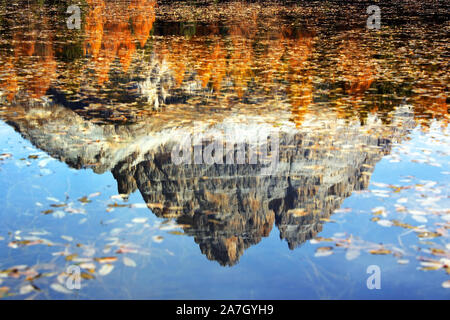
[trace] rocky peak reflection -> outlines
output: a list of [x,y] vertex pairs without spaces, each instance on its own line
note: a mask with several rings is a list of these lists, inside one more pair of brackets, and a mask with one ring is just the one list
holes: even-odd
[[[374,165],[390,150],[392,143],[402,138],[413,125],[412,113],[408,106],[399,106],[392,114],[392,125],[387,127],[375,116],[369,118],[364,126],[358,121],[341,120],[324,108],[322,116],[311,114],[306,115],[302,126],[298,127],[289,120],[290,112],[279,113],[278,118],[284,124],[276,129],[279,136],[279,161],[276,171],[269,175],[261,175],[262,164],[197,164],[191,163],[175,165],[171,158],[171,151],[181,137],[198,129],[199,123],[180,126],[177,120],[162,127],[156,119],[147,119],[147,122],[128,126],[98,125],[59,105],[39,106],[35,104],[28,107],[16,106],[16,116],[7,122],[40,149],[76,168],[91,168],[98,173],[110,170],[117,181],[119,194],[128,194],[139,191],[148,207],[159,217],[174,219],[183,226],[184,232],[193,237],[207,257],[224,265],[236,264],[246,248],[259,242],[270,233],[274,225],[279,229],[280,237],[286,240],[292,250],[321,231],[322,225],[352,192],[366,188]],[[253,134],[268,125],[263,116],[241,119],[230,117],[212,126],[207,124],[200,128],[206,131],[218,128],[224,130],[239,123],[240,135]]]

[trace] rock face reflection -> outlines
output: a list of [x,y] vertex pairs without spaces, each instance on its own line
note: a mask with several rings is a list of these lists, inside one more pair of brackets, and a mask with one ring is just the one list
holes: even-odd
[[[413,125],[412,114],[408,106],[401,106],[394,110],[391,116],[391,124],[388,128],[375,116],[371,116],[363,126],[357,121],[339,119],[325,109],[321,115],[307,115],[301,128],[290,122],[281,120],[289,118],[289,112],[277,114],[282,124],[275,131],[279,137],[279,162],[275,172],[269,175],[261,175],[263,164],[174,164],[170,152],[182,136],[194,132],[208,133],[214,130],[225,130],[239,122],[241,136],[267,129],[268,124],[263,116],[247,117],[245,121],[232,115],[212,125],[205,125],[203,121],[182,126],[166,121],[163,126],[158,119],[149,119],[145,122],[128,126],[102,125],[94,124],[68,109],[58,105],[35,105],[29,106],[16,106],[16,116],[7,122],[40,149],[76,168],[92,168],[97,174],[110,170],[117,181],[119,194],[129,194],[138,190],[149,207],[158,217],[175,218],[178,223],[184,225],[184,232],[193,237],[203,253],[210,259],[218,261],[222,265],[234,265],[249,246],[256,244],[269,235],[274,225],[279,229],[280,237],[286,240],[292,250],[321,231],[322,224],[352,192],[366,188],[374,165],[389,151],[393,143],[401,139]],[[250,141],[245,147],[251,147]]]

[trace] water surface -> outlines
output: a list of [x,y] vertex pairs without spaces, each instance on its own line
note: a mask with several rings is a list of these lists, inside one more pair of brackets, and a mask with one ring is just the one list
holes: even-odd
[[[0,297],[12,299],[400,299],[449,299],[449,234],[450,132],[448,128],[449,56],[447,6],[425,2],[417,11],[403,4],[381,7],[388,14],[379,30],[367,30],[364,4],[341,6],[332,1],[300,5],[266,5],[233,3],[197,6],[176,2],[169,5],[148,0],[116,1],[89,0],[83,4],[81,29],[66,29],[66,4],[2,4],[0,26],[0,204]],[[171,150],[187,137],[204,152],[211,141],[229,145],[244,142],[246,152],[256,146],[256,139],[269,133],[278,137],[277,167],[266,175],[267,164],[258,163],[174,163]],[[381,269],[381,289],[367,289],[368,267],[375,265]],[[68,290],[74,268],[81,271],[81,289]]]

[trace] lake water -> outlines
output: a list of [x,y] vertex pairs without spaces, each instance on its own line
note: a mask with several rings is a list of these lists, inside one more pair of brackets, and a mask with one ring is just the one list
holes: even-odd
[[450,299],[450,182],[449,75],[448,6],[434,2],[416,6],[402,2],[381,6],[381,29],[367,29],[366,3],[340,5],[333,1],[298,5],[232,3],[199,5],[175,1],[169,5],[149,0],[117,1],[88,0],[80,5],[80,27],[73,26],[65,1],[14,1],[0,6],[0,299]]

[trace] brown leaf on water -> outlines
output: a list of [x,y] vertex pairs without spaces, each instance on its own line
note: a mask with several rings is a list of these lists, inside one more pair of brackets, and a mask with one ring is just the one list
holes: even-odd
[[406,223],[404,223],[400,221],[396,220],[392,220],[393,225],[396,226],[408,229],[415,229],[416,227]]
[[446,251],[442,249],[435,248],[431,248],[431,252],[433,255],[440,256],[444,256],[446,255]]
[[171,231],[167,233],[170,233],[168,234],[177,235],[185,235],[185,233],[178,231]]
[[137,253],[137,250],[133,248],[124,247],[120,247],[116,252],[117,254],[132,253]]
[[79,255],[77,254],[72,254],[65,257],[66,262],[67,261],[71,261]]
[[82,279],[89,280],[95,279],[95,276],[90,273],[82,272],[80,276],[81,276]]
[[54,211],[50,209],[48,210],[41,211],[41,213],[46,214],[44,215],[50,214],[54,212]]
[[337,248],[338,247],[349,247],[351,245],[352,241],[352,239],[350,238],[346,239],[337,239],[335,244]]
[[386,255],[392,253],[390,252],[392,251],[387,249],[382,248],[378,249],[370,250],[369,253],[376,255]]
[[29,246],[43,243],[43,241],[41,240],[22,240],[20,241],[13,241],[8,244],[8,246],[12,248],[16,248],[24,246]]
[[83,203],[89,203],[93,201],[91,200],[90,200],[85,196],[77,200]]
[[49,206],[56,208],[60,208],[65,207],[68,205],[63,203],[61,204],[52,204]]
[[94,258],[94,260],[100,263],[109,263],[117,261],[117,257],[113,257],[114,256],[110,257],[106,257],[98,258]]
[[441,268],[441,267],[437,265],[435,266],[429,266],[421,267],[420,270],[425,271],[437,270]]
[[108,204],[108,208],[118,208],[129,207],[129,205],[122,204],[118,204],[116,201],[114,204]]
[[317,248],[317,249],[315,253],[315,257],[329,256],[329,255],[333,254],[333,247],[328,246],[326,247],[321,247]]
[[434,232],[420,232],[419,234],[418,232],[418,237],[421,238],[433,238],[440,237],[441,235],[440,233]]
[[19,270],[15,268],[14,268],[10,270],[9,269],[8,277],[16,279],[20,278],[21,274],[20,270]]
[[26,278],[24,278],[28,281],[33,281],[43,276],[41,275],[43,274],[38,273],[36,270],[32,269],[25,272],[22,274],[26,276]]
[[384,208],[381,208],[377,207],[379,208],[375,208],[372,210],[372,214],[375,215],[382,215],[386,212]]

